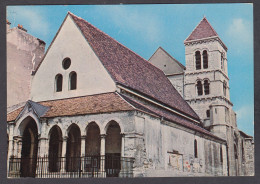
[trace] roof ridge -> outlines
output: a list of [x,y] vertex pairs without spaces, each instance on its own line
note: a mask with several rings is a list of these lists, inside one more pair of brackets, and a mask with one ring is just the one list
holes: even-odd
[[84,21],[85,22],[89,25],[96,29],[98,31],[107,36],[117,43],[133,53],[140,58],[145,61],[151,64],[150,62],[135,52],[124,45],[116,40],[116,39],[112,37],[103,31],[87,21],[81,17],[77,16],[74,14],[70,12],[68,12],[69,14],[79,19]]
[[[106,93],[101,93],[89,95],[85,95],[81,96],[71,97],[59,99],[48,100],[40,101],[36,101],[38,102],[33,101],[33,102],[37,103],[48,102],[54,101],[65,100],[73,99],[82,98],[90,96],[96,96],[108,94],[115,94],[115,92],[104,92]],[[33,100],[29,100],[31,101]]]
[[209,21],[208,21],[206,17],[203,18],[206,20],[210,27],[216,35],[217,36],[219,36],[217,32],[215,30],[211,25]]

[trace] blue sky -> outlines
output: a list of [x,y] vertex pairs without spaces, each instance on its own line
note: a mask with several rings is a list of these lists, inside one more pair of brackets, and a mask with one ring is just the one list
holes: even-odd
[[65,5],[39,6],[9,6],[7,9],[7,18],[12,23],[11,27],[21,23],[28,32],[28,33],[45,41],[46,43],[46,51],[68,11],[83,18],[135,52],[148,60],[159,46],[163,47],[166,51],[178,60],[185,65],[185,53],[183,41],[185,40],[200,21],[205,16],[228,48],[228,69],[230,81],[230,94],[231,100],[234,105],[233,108],[237,114],[237,122],[239,129],[250,135],[254,135],[254,96],[253,73],[253,5],[245,3],[231,4],[196,4],[146,5],[88,5],[84,6],[80,5],[69,6]]

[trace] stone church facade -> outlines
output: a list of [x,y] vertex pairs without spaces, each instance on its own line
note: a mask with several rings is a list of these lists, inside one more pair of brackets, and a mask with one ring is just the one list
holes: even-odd
[[[186,68],[161,48],[147,61],[86,21],[69,12],[65,18],[60,28],[41,61],[33,71],[30,90],[30,97],[25,104],[9,112],[7,116],[8,150],[8,177],[35,177],[39,178],[60,177],[145,177],[182,176],[213,176],[254,175],[254,167],[253,138],[238,130],[236,125],[235,114],[232,110],[229,94],[226,53],[227,49],[205,18],[185,41]],[[220,91],[225,84],[225,91]]]

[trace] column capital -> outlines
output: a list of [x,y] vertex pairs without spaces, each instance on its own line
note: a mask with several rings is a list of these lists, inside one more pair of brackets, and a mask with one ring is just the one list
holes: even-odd
[[19,140],[17,141],[22,140],[22,136],[14,136],[13,139],[15,140]]
[[82,135],[81,138],[82,139],[86,139],[86,135]]
[[67,141],[68,137],[69,136],[63,136],[62,139],[63,141]]
[[102,138],[105,138],[107,134],[100,134],[101,139]]
[[40,137],[37,139],[42,140],[48,140],[48,138],[46,137]]

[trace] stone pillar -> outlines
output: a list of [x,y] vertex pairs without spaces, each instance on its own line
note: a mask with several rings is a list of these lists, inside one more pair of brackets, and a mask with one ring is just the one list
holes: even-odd
[[121,157],[124,157],[124,153],[125,143],[125,134],[123,133],[121,133],[122,138],[121,143]]
[[125,134],[123,133],[121,133],[121,138],[122,136],[121,141],[121,156],[120,160],[121,164],[121,169],[119,175],[120,177],[124,177],[124,175],[126,171],[128,166],[127,167],[128,161],[127,163],[125,159],[127,158],[123,158],[124,156],[125,139]]
[[9,124],[9,135],[8,146],[7,161],[7,170],[9,175],[9,165],[10,157],[12,157],[14,153],[13,150],[14,152],[14,145],[13,134],[14,128],[14,124],[13,122]]
[[61,168],[61,172],[66,172],[66,154],[67,142],[67,138],[69,138],[65,136],[64,138],[63,136],[62,151],[62,159],[61,157],[62,161],[61,159],[62,164]]
[[44,137],[40,137],[39,139],[39,143],[38,148],[39,146],[39,151],[38,155],[41,157],[47,156],[48,154],[48,150],[49,152],[48,148],[49,146],[48,142],[48,138]]
[[223,163],[223,174],[224,176],[228,176],[228,172],[227,168],[228,169],[227,165],[228,163],[227,154],[227,150],[226,146],[228,145],[221,145],[222,147],[222,153],[223,157],[222,155],[223,161],[222,165]]
[[101,141],[100,154],[101,158],[100,163],[100,167],[101,175],[104,177],[106,177],[105,168],[105,140],[106,134],[101,134]]
[[80,164],[81,162],[81,169],[83,173],[84,171],[84,166],[85,162],[84,164],[85,149],[86,136],[82,135],[84,136],[81,136],[81,159],[80,157],[81,161]]
[[8,149],[8,159],[12,156],[14,155],[14,139],[13,135],[14,127],[14,123],[10,123],[9,126],[9,134]]
[[22,137],[20,136],[16,138],[18,139],[17,143],[17,157],[20,158],[21,158],[22,146]]
[[84,157],[85,155],[85,148],[86,136],[81,136],[81,157]]

